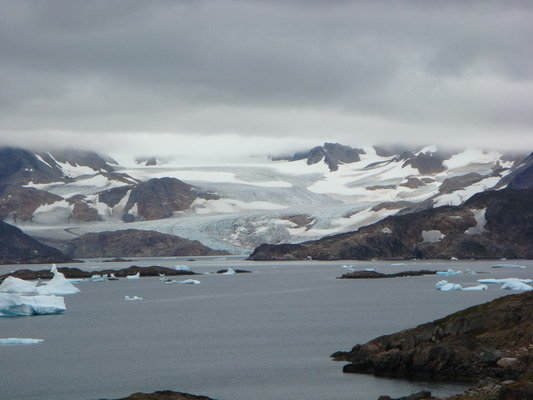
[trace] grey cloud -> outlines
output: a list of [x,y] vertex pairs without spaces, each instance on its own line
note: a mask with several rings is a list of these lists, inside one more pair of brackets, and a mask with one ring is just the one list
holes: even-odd
[[[337,137],[345,141],[370,141],[377,136],[386,140],[435,142],[443,130],[463,141],[465,135],[500,145],[498,138],[506,135],[529,143],[533,120],[529,105],[533,103],[533,54],[529,40],[533,35],[533,4],[524,2],[382,1],[149,1],[21,1],[0,1],[0,139],[15,132],[41,133],[52,130],[71,132],[72,138],[102,132],[174,132],[178,134],[235,134],[247,136]],[[501,146],[514,146],[507,140],[501,140]]]

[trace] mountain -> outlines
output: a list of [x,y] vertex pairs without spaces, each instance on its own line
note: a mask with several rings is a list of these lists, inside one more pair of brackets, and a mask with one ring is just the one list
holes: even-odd
[[163,234],[153,231],[128,229],[128,230],[102,232],[86,234],[67,243],[66,248],[66,253],[74,257],[81,258],[112,257],[150,257],[173,256],[200,256],[228,254],[224,252],[215,250],[203,245],[199,242],[185,239],[173,235]]
[[45,245],[25,234],[19,229],[4,222],[0,222],[0,264],[31,263],[65,262],[73,259],[65,255],[56,249]]
[[345,164],[360,161],[360,155],[366,152],[362,149],[354,148],[337,143],[325,143],[324,145],[315,147],[308,151],[294,153],[292,156],[276,156],[272,157],[273,161],[285,160],[290,161],[296,161],[305,159],[308,165],[316,164],[322,161],[329,167],[330,171],[334,171],[338,170],[340,164]]
[[[243,160],[234,164],[194,166],[181,164],[182,160],[178,156],[162,158],[152,154],[149,158],[124,160],[121,166],[107,156],[84,152],[47,152],[35,153],[20,149],[2,149],[11,162],[0,164],[0,218],[49,243],[59,243],[95,231],[114,231],[124,229],[151,230],[200,241],[207,246],[239,254],[248,254],[260,244],[299,243],[356,230],[394,215],[403,215],[447,205],[459,206],[477,193],[509,187],[527,187],[531,156],[478,149],[443,150],[435,146],[418,147],[384,146],[357,148],[335,143],[326,143],[309,150],[273,161],[266,159]],[[158,165],[146,165],[150,158],[157,160]]]
[[523,190],[506,189],[498,191],[490,191],[476,194],[460,206],[446,206],[425,210],[411,214],[388,217],[376,223],[363,227],[356,231],[327,237],[299,244],[261,245],[250,255],[249,260],[268,260],[305,259],[309,257],[316,259],[366,259],[379,258],[390,259],[441,258],[448,259],[452,257],[467,258],[533,258],[533,190]]

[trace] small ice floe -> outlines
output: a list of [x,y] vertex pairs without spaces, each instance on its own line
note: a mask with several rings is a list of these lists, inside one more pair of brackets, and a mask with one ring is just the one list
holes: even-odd
[[512,264],[496,264],[498,265],[491,266],[491,268],[502,269],[525,269],[525,266]]
[[462,288],[462,290],[467,291],[477,291],[488,290],[488,286],[486,285],[481,284],[479,285],[470,287],[466,287]]
[[532,291],[533,287],[517,279],[515,280],[509,280],[500,288],[503,290],[524,291]]
[[232,275],[236,274],[236,271],[231,268],[227,268],[227,271],[222,273],[222,275]]
[[461,285],[452,283],[449,283],[449,282],[445,280],[440,280],[442,281],[437,282],[436,287],[437,290],[444,291],[461,290],[463,289]]
[[453,269],[449,269],[446,271],[440,271],[436,272],[436,275],[439,276],[454,276],[462,273],[462,271],[456,271]]
[[391,266],[402,266],[406,264],[404,263],[395,263],[391,264]]
[[126,278],[132,280],[139,279],[140,277],[140,272],[138,272],[134,275],[130,275],[126,276]]
[[505,284],[509,282],[519,282],[528,284],[533,282],[531,279],[508,278],[502,279],[492,279],[486,278],[488,279],[479,279],[478,282],[484,284]]
[[58,271],[54,264],[51,270],[53,274],[53,278],[46,284],[42,286],[38,286],[36,289],[37,292],[42,295],[61,295],[76,294],[82,292],[65,278],[63,273]]
[[108,278],[108,280],[113,281],[119,280],[119,278],[118,278],[112,273],[111,273]]
[[189,267],[185,265],[177,265],[173,268],[177,271],[184,271],[189,272],[191,271],[190,267]]
[[55,296],[47,296],[43,295],[33,296],[22,296],[15,294],[6,294],[0,293],[0,317],[17,316],[45,315],[48,314],[59,314],[65,311],[66,309],[63,297]]
[[355,266],[351,265],[344,265],[341,267],[350,271],[354,271],[356,270]]
[[0,345],[23,345],[36,344],[44,342],[44,340],[43,339],[23,338],[0,338]]
[[177,282],[180,284],[200,284],[201,282],[197,280],[192,279],[188,279],[186,280]]
[[124,299],[127,301],[143,300],[143,298],[141,297],[135,296],[131,297],[126,295],[125,297],[124,295]]
[[5,293],[32,293],[36,291],[37,282],[27,281],[16,277],[8,276],[0,285],[0,292]]
[[96,282],[103,282],[108,280],[108,279],[107,275],[102,275],[104,276],[97,274],[91,276],[91,281]]
[[376,269],[374,268],[367,268],[365,269],[364,270],[364,271],[371,272],[376,272]]
[[451,256],[450,261],[458,261],[458,258],[454,257],[452,257]]

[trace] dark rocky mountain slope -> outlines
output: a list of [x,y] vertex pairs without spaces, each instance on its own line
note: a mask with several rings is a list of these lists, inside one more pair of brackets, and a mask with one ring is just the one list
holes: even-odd
[[299,244],[261,245],[253,251],[249,259],[254,260],[275,260],[312,258],[329,260],[336,259],[368,259],[377,258],[392,259],[437,258],[448,259],[452,257],[467,258],[533,258],[533,190],[521,190],[506,189],[498,191],[489,191],[476,194],[462,205],[433,208],[410,214],[391,216],[371,225],[363,227],[357,231],[327,237]]
[[4,222],[0,222],[0,264],[33,263],[65,262],[72,259],[56,249],[43,244],[25,234],[19,229]]
[[209,255],[226,254],[225,252],[214,250],[197,241],[185,239],[177,236],[151,231],[128,229],[129,230],[112,231],[108,231],[96,233],[88,233],[70,241],[66,244],[65,252],[73,257],[84,258],[111,257],[148,257],[171,256],[200,256]]

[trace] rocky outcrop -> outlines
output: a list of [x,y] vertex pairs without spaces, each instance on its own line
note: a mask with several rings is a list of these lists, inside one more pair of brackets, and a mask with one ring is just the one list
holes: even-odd
[[99,193],[97,199],[111,207],[115,207],[119,202],[124,201],[125,205],[122,211],[122,219],[126,222],[131,222],[137,220],[154,220],[172,217],[177,212],[187,210],[197,198],[210,199],[217,199],[220,197],[215,194],[202,191],[196,187],[185,183],[175,178],[164,177],[166,178],[156,178],[133,185],[110,189]]
[[391,216],[371,225],[361,228],[357,231],[332,236],[299,244],[261,245],[250,255],[249,260],[321,259],[325,260],[342,259],[370,259],[374,258],[391,259],[433,258],[449,259],[453,257],[466,258],[533,258],[533,190],[518,190],[506,189],[498,191],[490,191],[476,194],[461,206],[448,206],[425,210],[411,214]]
[[33,188],[16,186],[9,185],[0,189],[0,220],[3,220],[9,217],[15,222],[22,221],[31,221],[33,214],[41,205],[51,204],[58,201],[63,200],[63,198],[57,195],[41,190]]
[[55,182],[63,180],[64,176],[59,168],[55,168],[39,160],[34,154],[29,151],[17,148],[4,147],[0,149],[0,186],[11,185],[24,185],[32,181],[35,183],[44,183]]
[[[65,278],[80,279],[87,279],[94,275],[108,275],[113,274],[117,277],[124,277],[134,275],[138,273],[142,277],[150,277],[163,275],[167,276],[198,275],[192,271],[179,270],[155,265],[145,267],[133,266],[121,269],[112,269],[92,270],[88,271],[77,268],[65,267],[59,267],[58,271],[64,274]],[[23,269],[5,274],[0,276],[0,281],[3,281],[6,277],[11,276],[21,279],[27,280],[46,279],[51,279],[53,276],[49,269],[43,270],[36,270]]]
[[167,391],[158,391],[151,393],[135,393],[126,397],[115,400],[215,400],[206,396],[201,396],[178,392],[166,390]]
[[31,263],[67,262],[72,259],[56,249],[43,244],[32,238],[24,233],[19,229],[4,222],[0,222],[0,264]]
[[98,210],[87,203],[84,195],[76,195],[67,199],[67,202],[72,205],[72,209],[71,213],[69,217],[69,221],[82,222],[93,222],[102,221],[102,217],[98,214]]
[[334,353],[334,359],[349,361],[342,371],[347,373],[363,373],[404,378],[433,379],[475,380],[490,377],[502,380],[517,380],[531,368],[532,349],[529,347],[533,338],[533,293],[528,292],[523,294],[508,296],[452,314],[444,318],[393,334],[380,337],[362,345],[357,345],[347,352]]
[[377,279],[386,278],[407,277],[416,276],[431,275],[435,275],[437,271],[425,270],[420,270],[416,271],[406,271],[395,273],[389,274],[385,274],[374,271],[354,271],[344,274],[337,279]]
[[129,230],[112,231],[108,231],[96,233],[89,233],[72,240],[66,244],[66,253],[76,258],[139,257],[182,256],[190,255],[194,256],[226,254],[226,252],[214,250],[204,245],[198,241],[189,240],[177,236],[151,231],[128,229]]
[[324,145],[315,147],[308,151],[297,152],[290,156],[270,157],[274,161],[279,160],[296,161],[306,159],[308,165],[312,165],[324,161],[331,171],[337,171],[339,165],[360,161],[360,155],[365,153],[363,149],[354,148],[337,143],[325,143]]
[[[441,319],[390,335],[382,336],[362,345],[357,345],[347,352],[337,352],[332,355],[336,360],[350,362],[342,368],[345,373],[361,373],[402,378],[431,380],[444,379],[459,381],[469,380],[479,382],[478,386],[461,395],[450,397],[449,400],[475,399],[510,400],[528,399],[533,392],[533,349],[531,345],[533,337],[533,293],[528,292],[522,294],[507,296],[457,312]],[[433,399],[428,392],[419,399]],[[384,396],[380,399],[386,399],[391,397]]]

